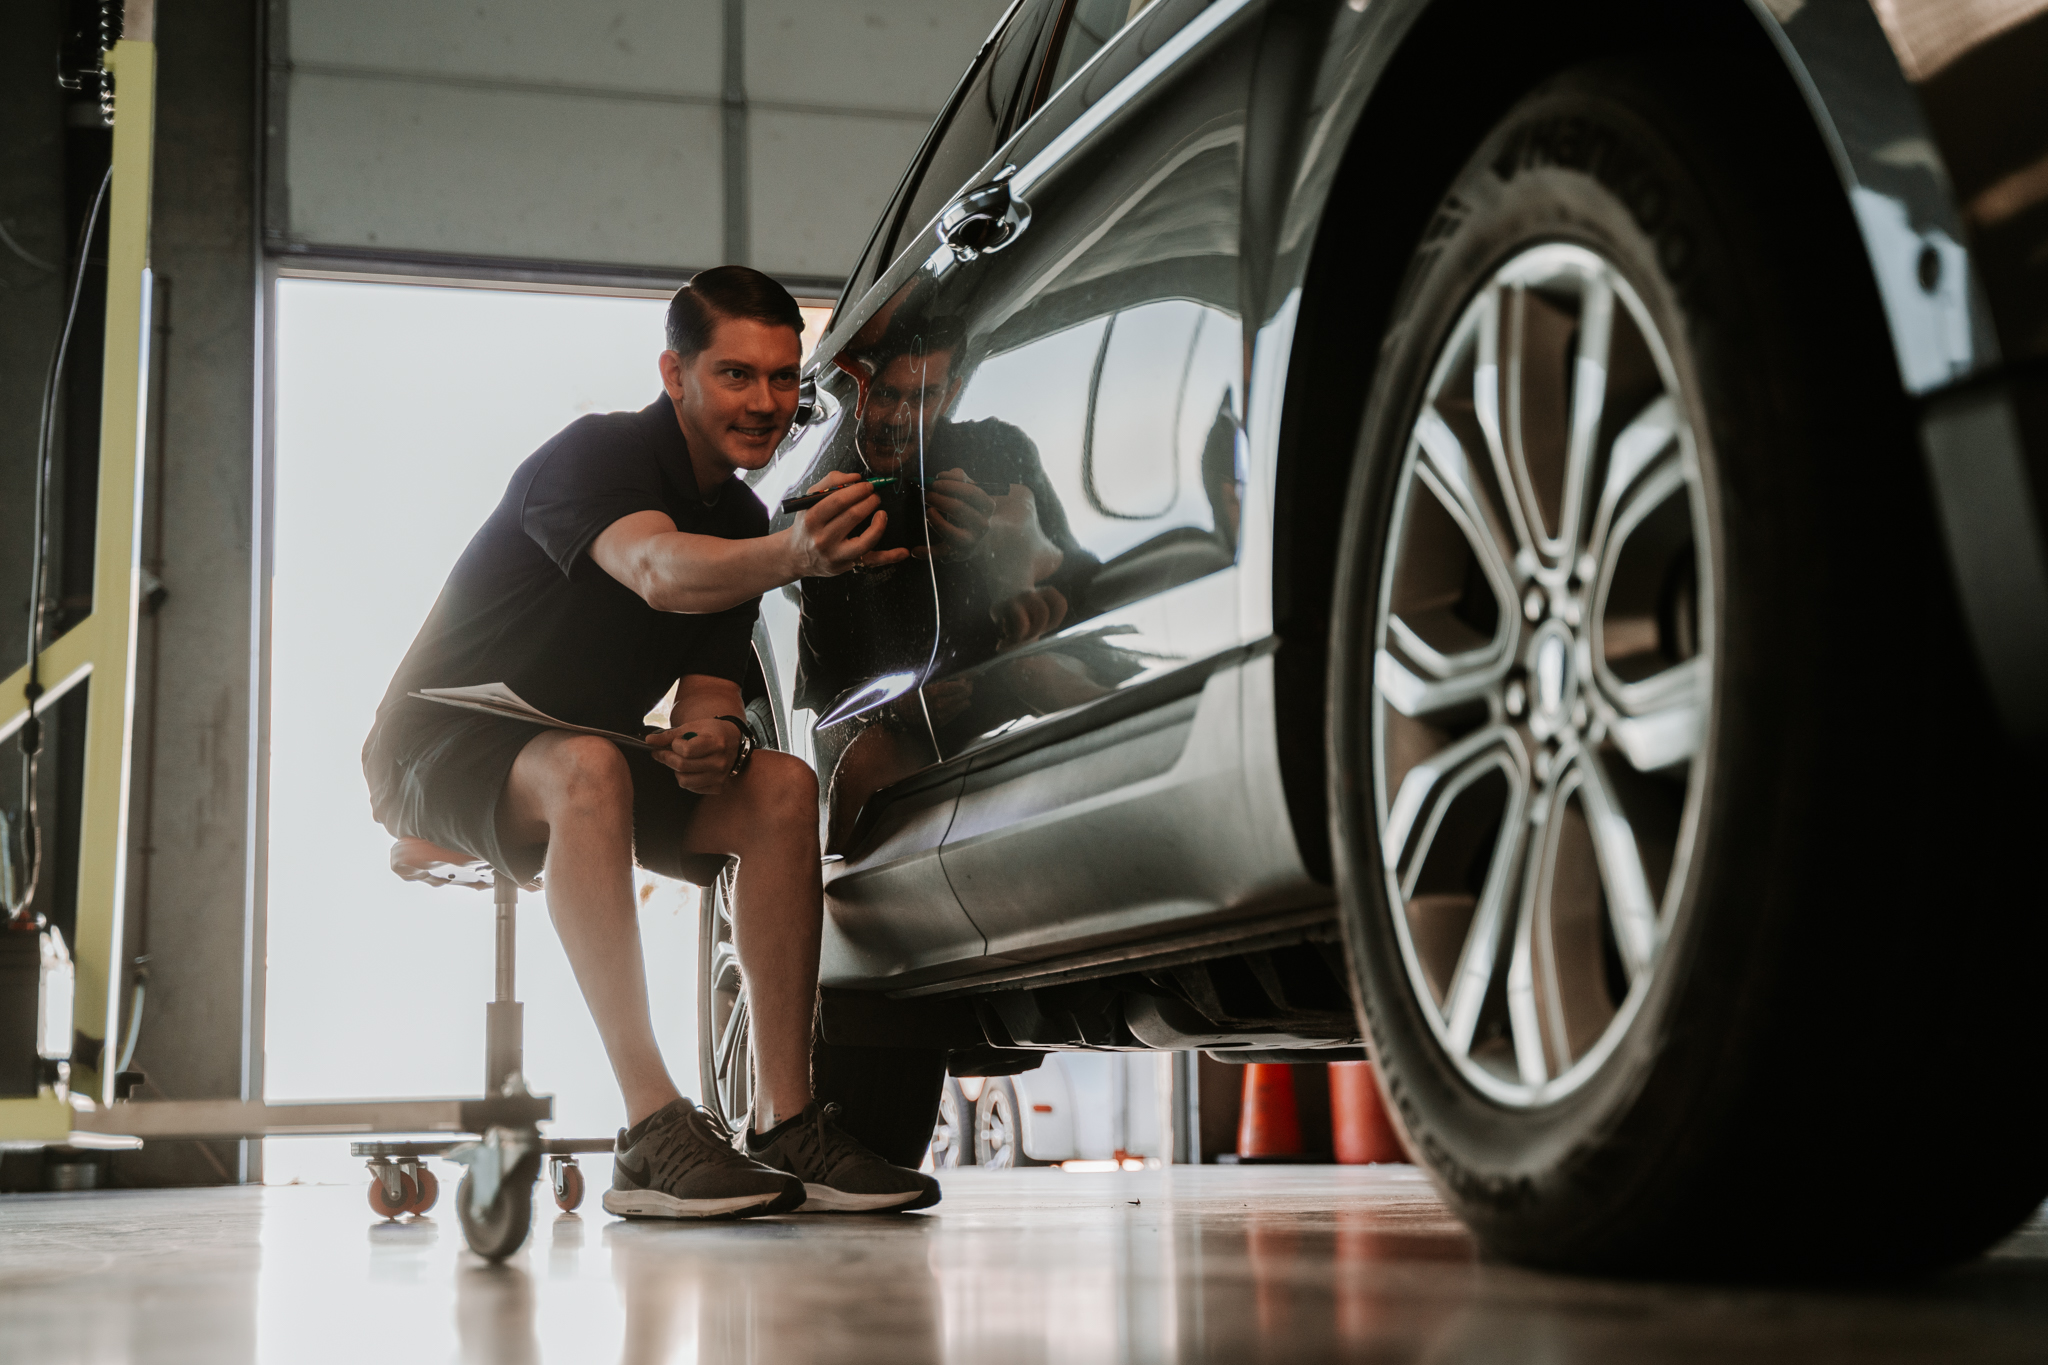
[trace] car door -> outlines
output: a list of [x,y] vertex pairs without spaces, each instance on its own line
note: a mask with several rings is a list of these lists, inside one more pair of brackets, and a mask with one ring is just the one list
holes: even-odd
[[1073,821],[1090,800],[1176,762],[1191,733],[1185,722],[1119,743],[1009,763],[1037,726],[1069,732],[1171,701],[1187,723],[1208,665],[1241,644],[1235,566],[1245,351],[1237,260],[1245,99],[1255,7],[1240,0],[1069,0],[1049,41],[1040,84],[1044,102],[1012,143],[923,230],[924,262],[890,297],[884,351],[921,386],[919,422],[898,428],[897,441],[916,447],[939,620],[934,657],[919,693],[938,758],[970,769],[943,852],[949,881],[996,954],[1057,942],[1078,916],[1161,911],[1119,905],[1111,883],[1163,885],[1150,858],[1188,865],[1167,843],[1130,844],[1119,820]]
[[755,486],[783,528],[792,520],[777,505],[835,471],[875,477],[889,522],[880,548],[908,548],[911,558],[875,571],[804,580],[793,590],[799,609],[790,707],[792,727],[806,730],[824,801],[827,913],[822,975],[827,985],[914,974],[982,954],[985,942],[947,885],[936,854],[960,787],[959,775],[931,771],[938,757],[919,693],[937,656],[938,623],[929,533],[919,501],[922,476],[918,444],[905,438],[931,400],[915,366],[886,348],[892,337],[888,271],[878,271],[898,222],[934,195],[943,203],[959,180],[977,171],[1010,129],[1052,0],[1022,0],[1007,13],[954,94],[883,219],[862,269],[885,276],[866,297],[846,301],[806,367],[808,417]]

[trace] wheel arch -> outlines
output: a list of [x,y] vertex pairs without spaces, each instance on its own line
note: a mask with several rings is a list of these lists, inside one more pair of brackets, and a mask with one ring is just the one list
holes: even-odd
[[[1266,184],[1289,187],[1284,209],[1260,221],[1256,172],[1248,174],[1246,250],[1256,331],[1252,409],[1260,404],[1258,347],[1285,351],[1285,360],[1266,370],[1280,386],[1269,452],[1274,728],[1281,781],[1303,865],[1318,880],[1333,881],[1324,736],[1327,699],[1327,643],[1341,515],[1366,399],[1409,261],[1448,185],[1487,131],[1526,93],[1551,76],[1590,59],[1654,49],[1684,75],[1724,74],[1732,57],[1769,85],[1743,92],[1789,118],[1777,158],[1834,164],[1842,222],[1853,223],[1853,169],[1825,101],[1767,5],[1784,0],[1706,0],[1681,14],[1615,0],[1584,0],[1538,9],[1508,0],[1411,0],[1407,4],[1370,6],[1358,17],[1347,3],[1312,50],[1323,55],[1312,77],[1261,69],[1260,88],[1297,90],[1292,120],[1255,102],[1247,160],[1282,152]],[[1270,24],[1261,67],[1281,65],[1294,50],[1285,9]],[[1888,51],[1879,46],[1886,67],[1858,86],[1912,95]],[[1884,276],[1873,263],[1871,280],[1882,294]],[[1853,3],[1883,39],[1862,0]]]

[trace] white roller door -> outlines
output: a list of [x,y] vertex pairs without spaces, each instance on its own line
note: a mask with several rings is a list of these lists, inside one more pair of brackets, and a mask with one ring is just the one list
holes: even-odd
[[594,0],[286,0],[273,36],[267,240],[283,257],[452,268],[577,269],[595,275],[664,277],[739,259],[794,281],[830,282],[844,274],[947,93],[1005,6],[1003,0]]

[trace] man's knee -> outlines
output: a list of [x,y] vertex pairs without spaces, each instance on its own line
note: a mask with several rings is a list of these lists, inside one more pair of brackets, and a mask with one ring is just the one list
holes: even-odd
[[794,756],[775,751],[762,750],[756,753],[749,765],[745,778],[750,804],[755,807],[763,824],[780,832],[816,825],[818,806],[818,787],[815,775],[809,766]]
[[630,816],[633,797],[632,783],[624,755],[608,740],[586,735],[567,735],[553,746],[546,763],[551,808],[557,816]]

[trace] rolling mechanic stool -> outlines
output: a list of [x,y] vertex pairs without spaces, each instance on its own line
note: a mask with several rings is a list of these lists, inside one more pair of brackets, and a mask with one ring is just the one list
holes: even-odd
[[405,880],[492,890],[495,909],[496,992],[487,1008],[486,1071],[483,1097],[461,1102],[462,1128],[477,1135],[476,1140],[439,1142],[364,1142],[351,1144],[352,1155],[369,1159],[371,1209],[387,1218],[424,1213],[437,1201],[438,1182],[422,1161],[438,1156],[467,1166],[457,1192],[457,1211],[468,1246],[487,1260],[503,1260],[524,1242],[532,1219],[532,1189],[545,1156],[556,1203],[565,1213],[577,1210],[586,1187],[576,1155],[614,1151],[614,1139],[543,1139],[537,1125],[552,1117],[552,1098],[529,1094],[523,1075],[523,1006],[514,998],[516,902],[520,885],[482,860],[409,837],[392,844],[391,870]]

